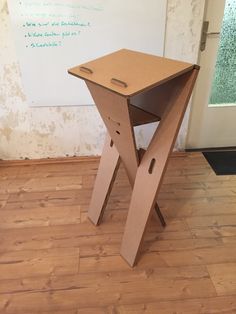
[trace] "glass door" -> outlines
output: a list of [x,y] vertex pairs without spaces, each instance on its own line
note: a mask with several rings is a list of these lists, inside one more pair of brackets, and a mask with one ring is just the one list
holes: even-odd
[[210,98],[209,102],[209,106],[227,106],[236,105],[236,0],[226,0],[223,21],[222,25],[221,30],[220,40],[215,69]]
[[187,134],[186,148],[191,149],[232,147],[236,147],[236,65],[236,0],[206,0],[205,21],[199,55],[199,63],[201,67],[194,94],[189,123],[188,136]]

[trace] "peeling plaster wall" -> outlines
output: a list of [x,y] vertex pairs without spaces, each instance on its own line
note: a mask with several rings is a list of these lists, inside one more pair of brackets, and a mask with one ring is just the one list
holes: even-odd
[[[0,159],[45,158],[50,157],[96,155],[100,154],[104,140],[105,130],[103,123],[95,107],[52,107],[30,108],[27,103],[23,90],[21,80],[21,76],[14,44],[6,0],[0,0],[0,140]],[[205,0],[168,0],[167,30],[165,48],[165,56],[172,58],[196,63],[198,52],[199,41]],[[187,114],[178,139],[176,149],[183,149],[186,135],[188,116],[188,112]],[[137,134],[138,141],[142,142],[142,129]]]
[[[205,0],[168,0],[168,5],[167,20],[165,56],[171,58],[197,64],[198,59],[201,31],[203,21],[205,5]],[[175,147],[178,150],[183,150],[185,146],[191,104],[191,100],[187,110],[178,136]]]

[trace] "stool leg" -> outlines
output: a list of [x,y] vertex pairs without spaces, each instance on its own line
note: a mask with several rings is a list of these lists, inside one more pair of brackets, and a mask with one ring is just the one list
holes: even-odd
[[144,155],[138,168],[130,205],[121,248],[121,254],[131,267],[134,265],[137,259],[138,254],[140,251],[141,245],[149,218],[155,205],[157,197],[167,165],[168,158],[173,148],[184,114],[197,76],[197,70],[193,69],[192,71],[185,74],[180,77],[176,85],[176,89],[161,121],[145,154]]
[[89,207],[88,214],[89,219],[96,225],[100,223],[114,182],[120,163],[120,159],[119,154],[109,135],[107,134],[104,147],[101,158],[98,171],[96,178],[91,200]]
[[159,219],[163,227],[167,226],[166,225],[166,223],[161,211],[159,206],[157,202],[154,207],[155,212],[157,219]]
[[[116,148],[109,135],[107,134],[98,170],[90,203],[88,213],[88,218],[96,225],[100,224],[114,183],[120,164],[119,154]],[[164,218],[157,203],[156,202],[154,215],[156,219],[160,220],[163,227],[167,226],[166,225]],[[134,181],[132,185],[133,188]]]
[[[153,213],[154,218],[161,222],[162,226],[165,227],[166,225],[166,223],[159,206],[157,202],[154,207],[154,215]],[[146,149],[141,148],[138,150],[138,154],[141,161],[146,151]]]

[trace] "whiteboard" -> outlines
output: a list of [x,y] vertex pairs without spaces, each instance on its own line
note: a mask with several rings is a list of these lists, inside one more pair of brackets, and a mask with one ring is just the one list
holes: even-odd
[[122,48],[135,50],[163,56],[167,0],[50,0],[8,0],[9,7],[18,58],[20,63],[23,85],[28,102],[32,106],[54,106],[77,105],[91,105],[93,101],[84,82],[69,75],[67,69]]

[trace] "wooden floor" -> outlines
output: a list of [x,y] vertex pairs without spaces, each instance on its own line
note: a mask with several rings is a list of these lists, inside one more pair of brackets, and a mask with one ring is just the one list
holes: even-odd
[[200,153],[175,155],[171,159],[158,202],[167,221],[167,226],[164,230],[156,221],[151,221],[146,237],[142,255],[137,266],[132,270],[119,255],[120,246],[131,192],[124,170],[120,170],[101,227],[95,227],[87,220],[86,214],[99,161],[93,158],[78,162],[22,165],[0,162],[0,313],[106,314],[145,313],[169,314],[216,313],[236,313],[236,176],[216,176]]

